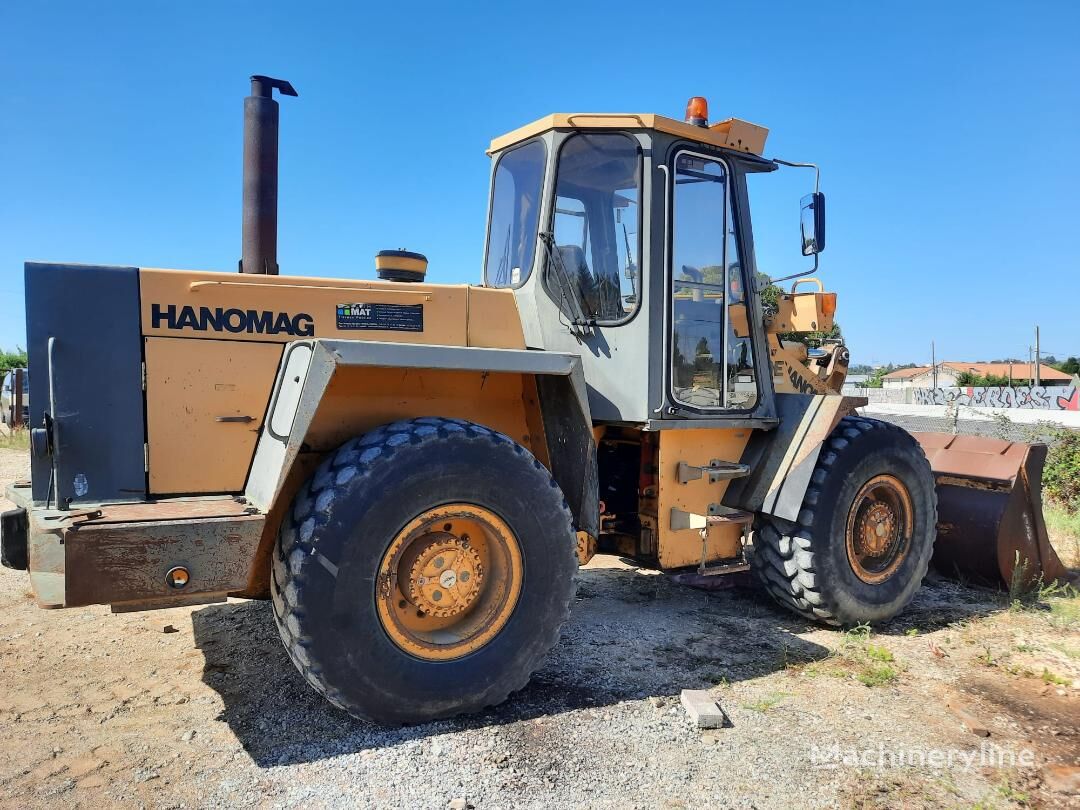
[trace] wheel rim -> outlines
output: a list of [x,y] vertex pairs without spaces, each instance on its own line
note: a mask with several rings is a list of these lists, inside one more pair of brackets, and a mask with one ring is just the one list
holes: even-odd
[[856,495],[849,512],[846,529],[846,543],[848,559],[854,573],[863,581],[872,584],[881,583],[893,575],[906,558],[911,546],[913,511],[911,497],[905,485],[893,475],[879,475],[866,482]]
[[506,625],[519,599],[523,577],[522,557],[519,542],[505,522],[491,511],[477,505],[457,503],[426,510],[407,524],[393,539],[380,564],[376,599],[379,618],[387,635],[401,649],[423,660],[440,661],[463,657],[490,642]]

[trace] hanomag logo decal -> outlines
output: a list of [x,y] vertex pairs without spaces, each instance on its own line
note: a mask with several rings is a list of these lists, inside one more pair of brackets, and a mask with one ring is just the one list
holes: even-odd
[[213,331],[220,332],[266,334],[271,335],[284,334],[301,337],[312,336],[314,332],[313,317],[305,313],[291,315],[281,312],[201,307],[184,306],[178,309],[176,305],[164,306],[152,303],[151,324],[153,329],[163,328],[173,330]]

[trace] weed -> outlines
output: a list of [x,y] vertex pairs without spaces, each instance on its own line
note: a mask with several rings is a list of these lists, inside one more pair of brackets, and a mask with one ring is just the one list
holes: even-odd
[[884,686],[893,682],[898,678],[898,674],[894,668],[886,664],[879,665],[870,665],[865,667],[856,675],[856,679],[861,683],[868,687]]
[[905,631],[905,635],[910,637],[919,636],[919,628],[912,627]]
[[897,679],[902,668],[896,661],[894,654],[883,645],[871,643],[872,629],[866,624],[854,627],[845,632],[841,645],[825,662],[808,667],[804,671],[812,677],[823,674],[844,678],[851,677],[868,687],[882,686],[893,682]]
[[1069,680],[1050,671],[1044,667],[1041,677],[1044,683],[1049,684],[1066,686],[1070,684]]
[[1029,794],[1014,789],[1007,778],[1003,778],[1001,782],[997,785],[997,791],[1000,796],[1008,801],[1023,805],[1027,805],[1030,800]]
[[761,699],[752,703],[747,703],[743,704],[743,708],[764,713],[781,703],[784,698],[792,697],[791,693],[775,692],[767,695]]
[[890,663],[895,660],[893,654],[886,648],[878,645],[868,644],[865,649],[865,653],[867,657],[875,661]]
[[1049,438],[1050,449],[1047,457],[1043,478],[1044,490],[1051,499],[1065,505],[1080,504],[1080,431],[1058,428],[1052,432]]

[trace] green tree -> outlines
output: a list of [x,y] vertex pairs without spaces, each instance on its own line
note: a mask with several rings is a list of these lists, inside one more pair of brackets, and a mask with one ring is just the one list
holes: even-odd
[[1068,359],[1058,364],[1056,368],[1062,372],[1075,375],[1080,373],[1080,359],[1071,355]]
[[1010,385],[1010,381],[1008,377],[993,374],[981,375],[971,371],[960,372],[955,383],[959,387],[1006,387]]
[[16,347],[15,351],[11,352],[0,349],[0,376],[13,368],[26,368],[28,360],[26,351],[20,347]]

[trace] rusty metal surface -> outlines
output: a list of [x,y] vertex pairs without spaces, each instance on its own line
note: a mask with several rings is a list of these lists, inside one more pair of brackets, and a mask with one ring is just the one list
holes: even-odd
[[937,433],[912,433],[926,453],[935,477],[938,497],[938,532],[933,561],[941,572],[995,585],[1017,583],[1024,586],[1067,579],[1069,573],[1050,544],[1042,512],[1041,481],[1047,450],[1046,445],[1017,443],[997,439]]
[[[166,600],[172,606],[190,596],[195,603],[211,594],[221,595],[242,590],[246,586],[250,566],[258,545],[265,519],[263,515],[242,515],[231,517],[201,517],[145,523],[85,523],[63,530],[65,585],[64,605],[68,607],[92,604],[117,604]],[[164,575],[175,566],[184,566],[190,573],[190,582],[183,590],[176,590],[167,585]],[[188,502],[196,510],[207,510],[209,502]]]
[[114,504],[104,505],[97,509],[99,517],[86,521],[86,525],[97,525],[111,523],[134,523],[148,521],[194,520],[206,518],[224,518],[245,516],[251,509],[247,503],[231,498],[185,499],[165,500],[126,504]]

